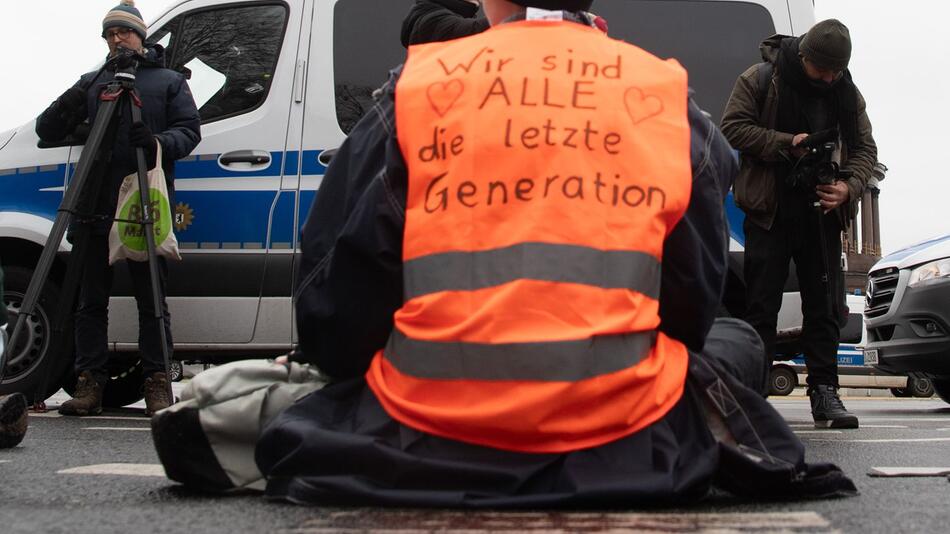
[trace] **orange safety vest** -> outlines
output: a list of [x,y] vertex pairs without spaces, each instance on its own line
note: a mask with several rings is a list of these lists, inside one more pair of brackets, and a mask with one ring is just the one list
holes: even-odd
[[692,181],[686,71],[675,61],[663,61],[638,48],[573,22],[528,21],[505,24],[465,39],[411,47],[395,95],[397,136],[409,174],[403,254],[405,304],[394,315],[394,329],[385,348],[376,354],[365,377],[382,406],[396,421],[433,435],[508,450],[549,453],[593,447],[627,436],[662,418],[683,394],[688,352],[681,343],[657,332],[661,258],[664,240],[687,208]]

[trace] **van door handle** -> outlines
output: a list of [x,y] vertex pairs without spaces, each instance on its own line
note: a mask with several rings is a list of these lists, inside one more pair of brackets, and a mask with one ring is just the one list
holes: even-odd
[[318,162],[324,166],[328,165],[338,151],[338,148],[323,150],[318,156]]
[[269,152],[257,150],[239,150],[222,154],[219,158],[220,165],[227,166],[237,163],[248,163],[252,165],[266,165],[270,163],[271,157]]

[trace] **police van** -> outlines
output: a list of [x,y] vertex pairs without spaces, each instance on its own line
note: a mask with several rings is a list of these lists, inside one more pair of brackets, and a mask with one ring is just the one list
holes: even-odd
[[[187,71],[202,120],[202,141],[191,155],[176,163],[175,229],[184,260],[170,263],[168,293],[176,360],[210,362],[287,352],[296,344],[292,301],[300,230],[334,152],[357,121],[372,105],[372,94],[406,55],[399,39],[400,26],[412,0],[182,0],[150,24],[147,43],[164,45],[169,68]],[[717,124],[737,76],[759,59],[758,42],[774,33],[803,34],[815,21],[811,0],[763,0],[757,1],[597,0],[595,10],[609,22],[611,36],[630,41],[662,57],[676,57],[688,70],[697,101]],[[0,254],[6,274],[6,299],[9,311],[16,313],[83,147],[74,144],[39,149],[32,122],[0,134]],[[59,291],[69,246],[65,241],[24,339],[14,349],[0,392],[22,391],[39,400],[73,383],[69,358],[50,359],[51,314],[59,303]],[[110,407],[140,399],[141,367],[137,354],[137,314],[126,269],[116,269],[110,312],[111,379],[103,400]],[[741,252],[741,212],[728,200],[733,252]]]

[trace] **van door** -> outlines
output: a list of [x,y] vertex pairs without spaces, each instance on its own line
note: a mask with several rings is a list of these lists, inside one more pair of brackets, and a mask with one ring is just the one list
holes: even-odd
[[[176,350],[208,349],[208,344],[248,343],[254,335],[269,252],[292,252],[292,239],[269,233],[280,197],[288,126],[302,5],[274,1],[222,3],[214,0],[199,0],[180,4],[157,21],[147,42],[166,47],[166,65],[190,75],[189,84],[202,118],[202,141],[193,153],[176,164],[175,229],[184,261],[170,263],[168,290]],[[131,298],[118,307],[113,301],[109,338],[116,341],[118,350],[131,348],[137,337],[134,322],[126,320],[122,329],[117,319],[135,315]],[[117,269],[117,279],[124,269]]]

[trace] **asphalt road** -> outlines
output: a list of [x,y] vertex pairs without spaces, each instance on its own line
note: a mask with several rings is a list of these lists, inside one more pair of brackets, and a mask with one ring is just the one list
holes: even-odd
[[[838,431],[814,430],[805,398],[786,397],[772,400],[806,444],[809,460],[837,462],[855,481],[862,494],[858,497],[829,501],[757,504],[717,499],[692,508],[664,511],[471,513],[450,511],[312,508],[269,502],[254,493],[220,496],[192,493],[164,478],[152,445],[148,424],[138,407],[114,410],[96,418],[64,418],[52,413],[32,415],[28,437],[15,449],[0,451],[0,533],[70,532],[296,532],[301,533],[387,531],[412,532],[636,531],[669,532],[920,532],[945,532],[950,530],[950,486],[946,476],[882,478],[867,475],[875,467],[950,467],[950,405],[933,399],[846,398],[847,407],[859,415],[862,426],[859,430]],[[64,398],[53,397],[51,407]]]

